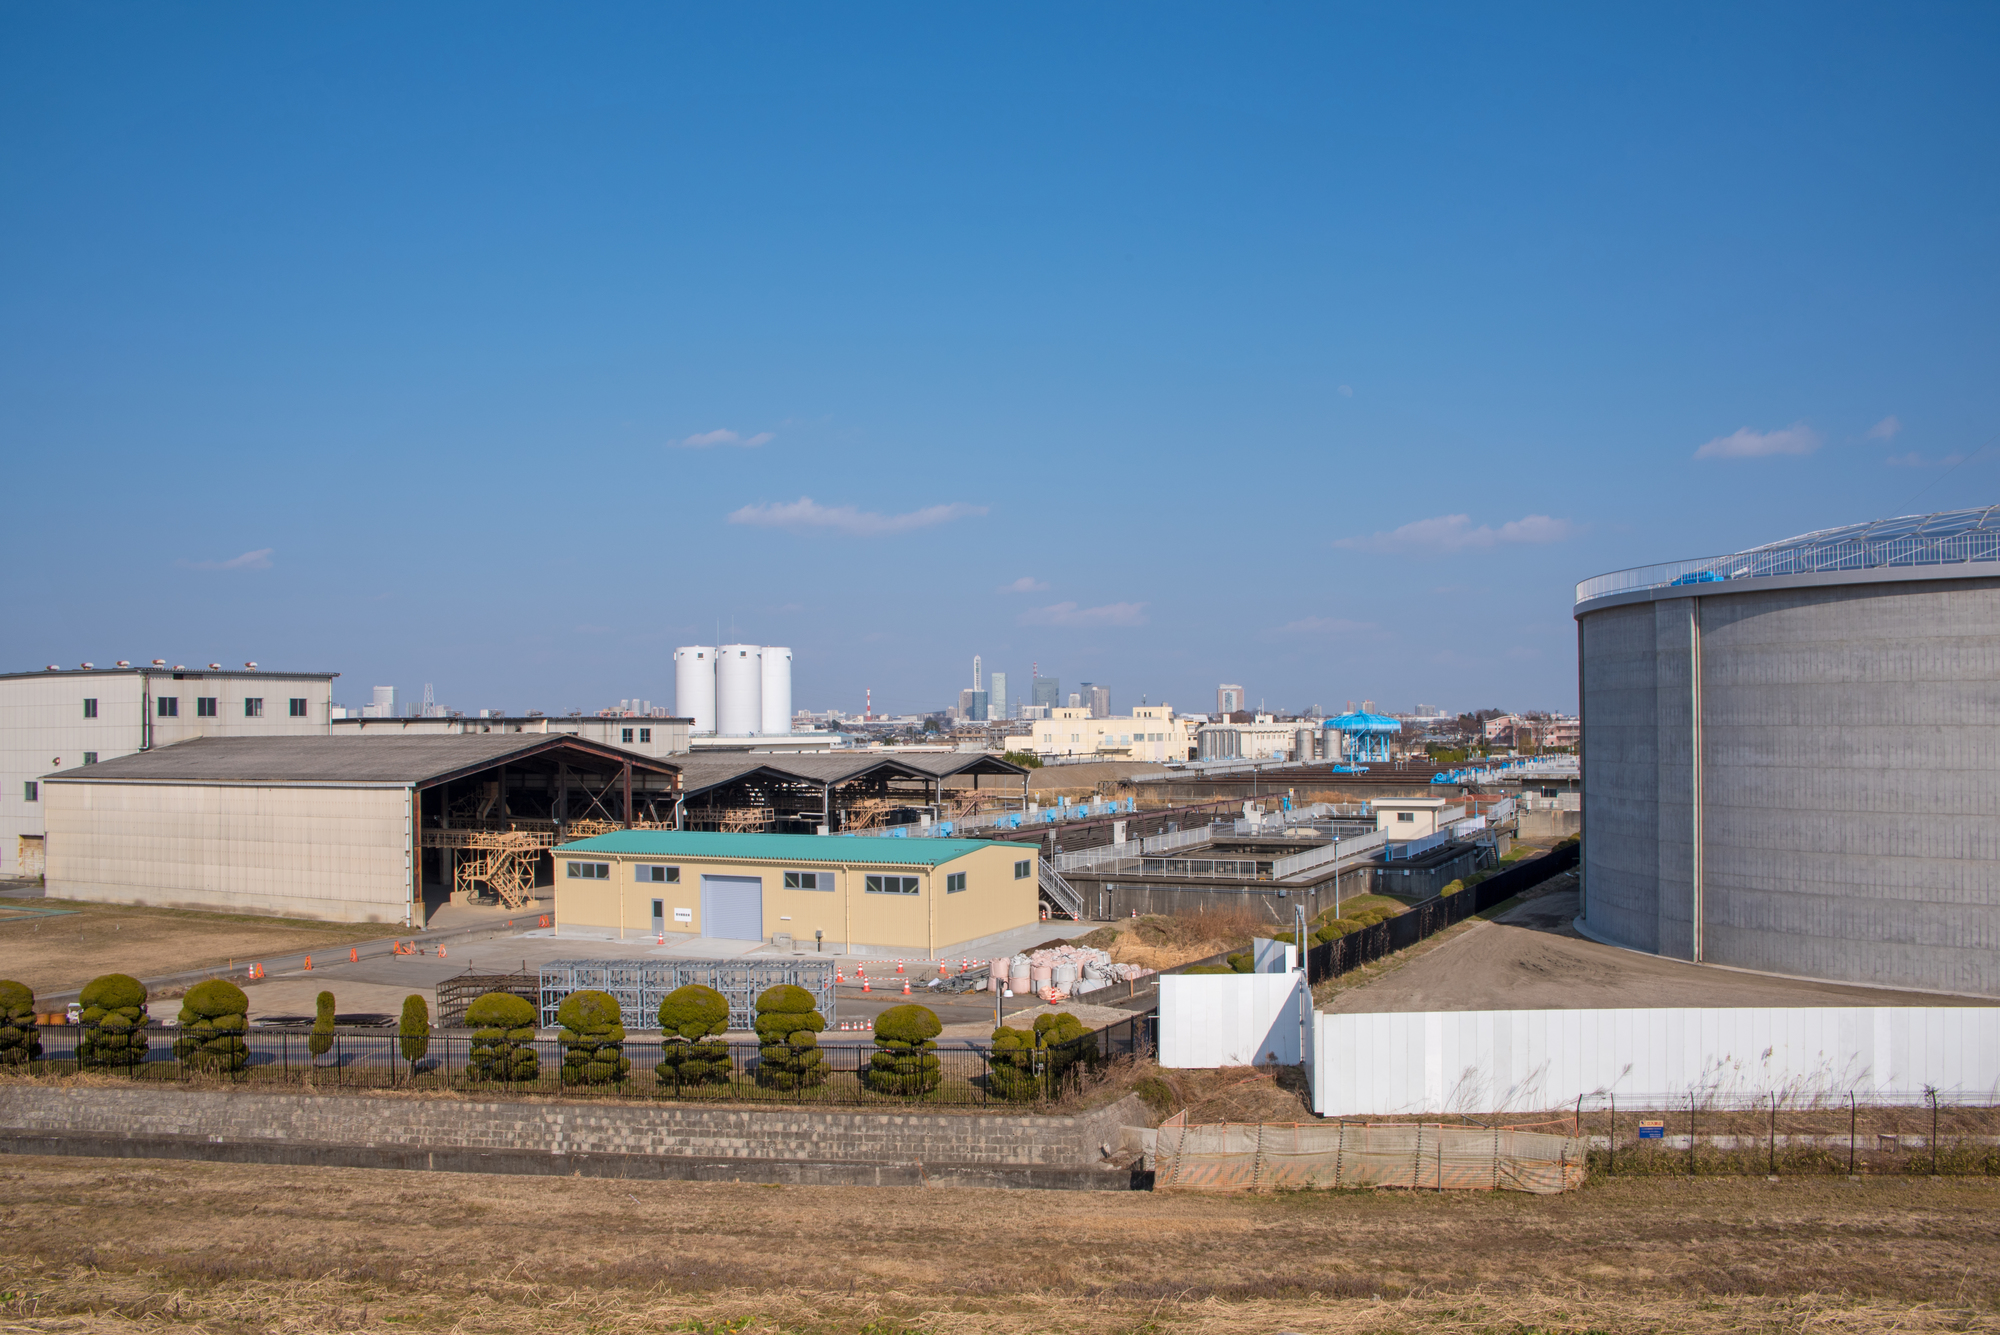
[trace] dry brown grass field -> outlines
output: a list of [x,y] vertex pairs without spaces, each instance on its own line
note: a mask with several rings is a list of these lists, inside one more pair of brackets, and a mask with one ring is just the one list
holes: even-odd
[[1994,1330],[2000,1294],[2000,1184],[1992,1180],[1604,1182],[1567,1196],[1310,1193],[1252,1197],[683,1184],[17,1157],[0,1163],[0,1321],[7,1331],[154,1332],[446,1331],[597,1335],[708,1331],[805,1335],[1253,1332],[1817,1332]]
[[279,918],[37,899],[23,902],[26,908],[70,911],[42,916],[21,912],[0,922],[0,977],[20,981],[41,994],[77,987],[95,977],[112,971],[143,978],[222,965],[237,960],[338,946],[386,937],[396,930],[392,925],[325,923]]

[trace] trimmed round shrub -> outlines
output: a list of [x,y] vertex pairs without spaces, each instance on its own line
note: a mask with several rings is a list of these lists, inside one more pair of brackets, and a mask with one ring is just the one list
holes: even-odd
[[716,1040],[728,1030],[729,1003],[721,993],[704,985],[688,984],[663,997],[657,1014],[662,1031],[662,1058],[654,1071],[659,1084],[670,1087],[695,1086],[727,1080],[733,1069],[727,1043]]
[[880,1093],[909,1096],[927,1094],[941,1084],[941,1061],[935,1054],[936,1044],[932,1041],[943,1029],[936,1014],[922,1005],[906,1004],[890,1008],[876,1017],[874,1027],[876,1049],[865,1077],[869,1088]]
[[427,1003],[420,994],[409,994],[403,1004],[399,1026],[399,1046],[403,1060],[414,1065],[427,1055],[431,1028]]
[[469,1056],[469,1072],[471,1079],[510,1082],[534,1081],[539,1076],[539,1062],[535,1044],[537,1008],[525,998],[506,992],[490,992],[474,1000],[466,1011],[466,1023],[475,1029]]
[[240,987],[220,978],[195,985],[183,996],[173,1053],[183,1064],[216,1073],[237,1073],[247,1065],[247,997]]
[[1045,1053],[1046,1073],[1051,1080],[1059,1079],[1075,1065],[1094,1063],[1097,1053],[1095,1043],[1090,1041],[1087,1029],[1077,1017],[1067,1012],[1038,1016],[1035,1022],[1035,1043]]
[[329,991],[322,991],[317,995],[315,1020],[310,1032],[308,1048],[315,1059],[322,1058],[332,1049],[335,1040],[336,1006],[334,994]]
[[145,988],[139,981],[127,975],[111,974],[95,979],[80,992],[83,1030],[77,1044],[78,1064],[84,1070],[130,1070],[146,1060],[148,1015]]
[[24,1065],[42,1058],[38,1026],[35,1019],[34,994],[26,985],[11,980],[0,980],[0,1066]]
[[1036,1078],[1038,1065],[1034,1031],[1003,1026],[994,1029],[989,1057],[989,1087],[995,1095],[1013,1101],[1033,1101],[1041,1094],[1041,1082]]
[[792,985],[778,985],[766,990],[755,1002],[754,1026],[761,1042],[758,1083],[780,1090],[796,1090],[820,1086],[827,1078],[826,1056],[817,1043],[817,1035],[825,1029],[825,1020],[816,1009],[816,999],[805,989]]
[[624,1081],[632,1063],[621,1051],[626,1036],[617,999],[602,990],[586,989],[568,995],[558,1009],[559,1039],[563,1049],[562,1081],[566,1084],[612,1084]]

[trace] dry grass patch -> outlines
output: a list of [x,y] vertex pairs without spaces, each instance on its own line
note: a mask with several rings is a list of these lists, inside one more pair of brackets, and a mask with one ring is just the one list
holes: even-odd
[[1253,1197],[772,1187],[11,1157],[0,1180],[8,1227],[0,1237],[0,1312],[10,1330],[284,1332],[418,1330],[593,1335],[722,1329],[802,1335],[917,1332],[1391,1332],[1816,1332],[1994,1330],[2000,1289],[2000,1183],[1618,1182],[1562,1197],[1335,1192]]
[[95,977],[114,972],[145,978],[276,955],[384,938],[397,930],[389,924],[324,923],[283,918],[77,902],[47,899],[34,902],[39,907],[72,911],[57,915],[0,921],[0,976],[24,983],[41,995],[77,988]]

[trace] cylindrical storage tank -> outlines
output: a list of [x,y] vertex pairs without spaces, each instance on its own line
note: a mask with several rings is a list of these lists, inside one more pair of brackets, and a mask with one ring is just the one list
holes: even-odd
[[1294,758],[1299,761],[1312,761],[1315,757],[1314,730],[1310,728],[1300,728],[1295,731],[1295,749]]
[[792,732],[792,689],[791,674],[792,652],[789,648],[765,646],[762,650],[761,669],[761,733],[768,735],[783,735]]
[[1320,748],[1320,759],[1337,763],[1345,759],[1344,735],[1338,728],[1328,724],[1322,730]]
[[716,733],[725,736],[747,736],[756,734],[762,722],[762,695],[761,646],[737,644],[718,646],[716,663]]
[[1981,509],[1892,519],[1819,532],[1722,557],[1616,572],[1577,586],[1582,796],[1581,831],[1556,812],[1530,812],[1544,831],[1582,833],[1581,928],[1587,935],[1640,952],[1779,975],[1991,997],[2000,995],[2000,771],[1989,760],[2000,731],[2000,510]]
[[686,646],[674,651],[676,697],[675,714],[693,719],[691,733],[712,735],[716,729],[716,649],[712,646]]

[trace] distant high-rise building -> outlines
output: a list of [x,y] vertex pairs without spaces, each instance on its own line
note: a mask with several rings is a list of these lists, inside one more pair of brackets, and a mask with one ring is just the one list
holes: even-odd
[[972,679],[972,690],[977,691],[982,689],[982,669],[981,656],[976,654],[973,656]]
[[958,711],[958,717],[972,721],[985,721],[988,717],[988,692],[966,689],[960,691]]
[[1035,706],[1050,708],[1060,707],[1062,703],[1059,678],[1035,676],[1032,682],[1032,702]]
[[1108,687],[1085,682],[1081,684],[1084,706],[1088,708],[1092,717],[1103,718],[1111,715],[1110,692]]
[[371,704],[362,707],[362,717],[387,718],[396,717],[396,688],[392,686],[375,686],[373,690],[373,698]]
[[1007,674],[1003,672],[996,672],[990,675],[988,683],[989,709],[991,717],[996,720],[1004,721],[1010,718],[1007,682]]
[[1073,692],[1068,695],[1067,707],[1074,708],[1085,708],[1081,694],[1076,692]]
[[1237,684],[1222,684],[1217,687],[1217,713],[1225,715],[1244,710],[1245,688]]

